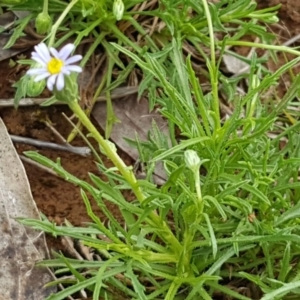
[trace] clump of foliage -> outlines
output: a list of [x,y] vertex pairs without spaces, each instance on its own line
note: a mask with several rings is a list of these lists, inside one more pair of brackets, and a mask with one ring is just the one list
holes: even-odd
[[[47,299],[60,299],[84,289],[92,293],[94,299],[128,299],[217,299],[220,295],[234,299],[298,299],[300,291],[300,279],[298,270],[299,244],[300,186],[298,182],[299,148],[299,123],[290,124],[284,117],[299,92],[300,75],[296,75],[282,99],[277,99],[271,89],[275,90],[281,76],[292,69],[300,60],[298,51],[291,48],[272,45],[272,35],[267,32],[265,24],[277,22],[276,7],[258,10],[255,2],[250,0],[194,1],[115,1],[74,0],[70,2],[49,0],[47,11],[55,23],[46,38],[49,46],[58,46],[71,37],[75,37],[74,45],[79,45],[86,36],[92,37],[92,42],[81,64],[83,68],[95,49],[103,48],[107,59],[107,71],[94,97],[105,87],[109,98],[109,91],[125,81],[130,73],[137,68],[144,73],[139,87],[141,93],[148,90],[150,110],[156,106],[169,123],[169,137],[163,135],[154,123],[147,141],[127,141],[139,150],[141,160],[146,168],[146,179],[137,179],[131,168],[126,166],[112,145],[97,132],[79,106],[76,99],[66,97],[65,101],[97,141],[105,154],[116,165],[112,169],[98,162],[99,170],[107,176],[108,183],[91,173],[92,184],[82,181],[63,169],[59,161],[54,162],[34,152],[28,152],[27,156],[53,169],[62,177],[80,187],[87,211],[93,222],[84,227],[57,226],[44,217],[40,220],[21,219],[22,223],[57,236],[69,236],[92,248],[103,260],[93,261],[78,261],[56,253],[56,258],[41,262],[40,265],[52,267],[60,277],[55,283],[66,284],[66,288]],[[224,54],[235,56],[249,66],[242,74],[230,77],[225,75],[220,68]],[[275,59],[278,51],[288,52],[297,56],[274,72],[269,71],[264,64],[268,59]],[[33,8],[30,0],[12,7],[16,9],[28,10],[32,13],[15,28],[15,39],[29,21],[40,13],[40,8]],[[265,55],[259,58],[255,53],[249,58],[239,56],[228,46],[243,46],[265,49]],[[162,162],[168,178],[162,186],[154,185],[152,178],[155,165]],[[109,201],[119,206],[125,221],[121,225],[106,207],[105,201]],[[105,222],[93,212],[87,193],[96,201],[109,222]],[[224,113],[220,108],[220,94],[224,94],[231,111]],[[136,197],[133,202],[127,202],[121,191],[130,189]],[[260,37],[260,43],[242,41],[245,35]],[[237,87],[245,79],[248,87],[245,94],[239,93]],[[120,70],[116,79],[112,71],[115,66]],[[108,123],[107,134],[113,125]],[[67,280],[62,276],[71,273]],[[22,95],[27,92],[23,85]]]

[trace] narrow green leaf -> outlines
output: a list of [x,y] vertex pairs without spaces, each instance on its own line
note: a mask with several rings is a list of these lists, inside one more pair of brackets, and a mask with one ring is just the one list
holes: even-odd
[[291,263],[291,246],[290,242],[288,242],[285,249],[282,260],[281,261],[281,267],[280,272],[278,276],[278,280],[282,282],[285,282],[286,279],[289,272],[290,272],[292,268]]
[[242,295],[240,293],[236,292],[232,289],[229,288],[224,285],[221,285],[216,282],[212,281],[210,281],[206,282],[206,286],[207,285],[214,289],[214,290],[219,291],[226,295],[227,295],[233,299],[248,300],[252,300],[252,299]]
[[210,221],[209,216],[205,213],[203,213],[203,215],[206,221],[208,228],[210,236],[210,238],[212,249],[213,258],[215,259],[217,254],[218,248],[216,238],[214,232],[213,227]]
[[276,220],[274,225],[276,226],[276,227],[289,220],[297,218],[300,218],[300,202],[297,203],[297,204],[289,209],[285,212]]
[[86,280],[70,286],[61,291],[56,293],[57,294],[53,294],[46,298],[46,300],[63,300],[67,298],[69,296],[77,292],[90,286],[95,284],[96,280],[95,276],[91,278],[87,279]]
[[207,195],[203,197],[203,201],[207,202],[211,202],[215,207],[218,211],[222,217],[225,222],[227,220],[227,216],[225,212],[220,204],[217,199],[208,195]]
[[254,187],[248,184],[246,184],[243,186],[243,190],[244,189],[250,192],[258,198],[269,206],[271,205],[270,201],[261,191]]
[[158,155],[152,159],[152,162],[156,162],[157,161],[162,160],[174,154],[179,151],[196,144],[205,142],[206,141],[211,140],[211,138],[207,137],[196,137],[198,138],[194,138],[184,141],[183,141],[178,145],[177,145]]
[[147,298],[144,292],[145,292],[145,288],[139,281],[137,277],[137,275],[135,275],[132,269],[132,262],[130,261],[128,262],[127,263],[127,269],[125,275],[126,277],[130,279],[133,286],[134,290],[137,294],[138,295],[138,299],[143,300],[147,300]]
[[99,300],[101,288],[104,286],[105,288],[106,286],[103,282],[105,271],[111,269],[113,263],[123,257],[123,255],[116,255],[111,258],[105,261],[97,273],[96,278],[96,282],[93,294],[93,300]]
[[16,41],[19,37],[24,36],[23,29],[24,31],[24,29],[33,17],[33,15],[32,13],[22,19],[16,22],[17,23],[19,23],[17,27],[15,28],[13,33],[12,35],[6,44],[3,48],[3,50],[8,49],[15,44]]
[[281,300],[285,295],[300,287],[300,281],[295,281],[297,282],[293,282],[286,284],[283,286],[275,290],[264,295],[261,299],[262,300],[273,300],[280,296]]

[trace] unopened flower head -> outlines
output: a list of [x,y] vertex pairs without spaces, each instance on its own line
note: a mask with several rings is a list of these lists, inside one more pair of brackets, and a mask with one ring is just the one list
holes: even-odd
[[198,172],[199,170],[200,164],[201,166],[201,161],[196,151],[192,150],[189,149],[184,152],[184,157],[186,166],[194,172]]
[[32,52],[32,59],[41,64],[41,68],[34,68],[27,71],[27,75],[36,75],[34,81],[37,82],[47,78],[47,86],[52,92],[54,85],[59,92],[64,88],[65,83],[64,76],[66,75],[70,75],[71,72],[75,72],[79,73],[82,72],[82,68],[78,66],[70,64],[77,62],[82,59],[81,55],[70,56],[71,52],[74,50],[75,46],[74,44],[68,44],[63,47],[59,52],[55,49],[51,47],[49,49],[44,42],[34,47],[35,51],[36,52]]
[[113,13],[117,20],[118,21],[120,21],[122,19],[124,12],[124,4],[122,0],[115,0],[113,4]]

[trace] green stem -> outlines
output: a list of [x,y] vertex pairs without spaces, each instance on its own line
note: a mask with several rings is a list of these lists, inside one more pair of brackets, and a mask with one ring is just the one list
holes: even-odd
[[140,202],[143,202],[144,198],[141,190],[137,183],[137,181],[133,173],[114,150],[113,150],[91,122],[76,100],[68,102],[70,109],[74,112],[81,122],[89,131],[99,144],[102,148],[106,154],[111,160],[120,172],[125,179],[130,185],[134,192]]
[[208,5],[206,0],[202,0],[203,5],[207,19],[207,23],[209,32],[210,44],[211,64],[214,66],[216,65],[215,48],[215,44],[214,35],[213,26],[209,9]]
[[182,284],[182,282],[178,281],[175,280],[178,278],[175,278],[175,279],[170,286],[167,293],[165,297],[165,300],[171,300],[175,299],[178,294],[178,290]]
[[67,6],[61,15],[56,22],[52,27],[50,34],[50,39],[48,45],[48,47],[52,47],[54,43],[54,40],[56,36],[56,33],[59,27],[68,13],[69,13],[72,8],[78,1],[79,0],[72,0]]
[[[244,46],[249,47],[260,48],[265,49],[272,50],[289,53],[298,56],[300,56],[300,52],[289,47],[283,46],[271,45],[267,44],[263,44],[251,42],[241,41],[233,41],[227,40],[226,43],[226,45],[237,46]],[[221,46],[222,45],[222,41],[218,44]]]
[[207,23],[209,32],[210,44],[210,62],[207,60],[208,67],[211,79],[212,92],[213,100],[213,110],[215,114],[215,123],[216,121],[215,128],[215,134],[219,130],[221,126],[220,115],[219,101],[218,92],[218,74],[216,66],[215,42],[215,40],[213,26],[209,8],[208,5],[207,0],[202,0],[203,5],[207,19]]
[[96,49],[100,44],[105,37],[107,33],[105,32],[101,32],[97,37],[91,46],[89,46],[89,48],[87,52],[84,56],[80,64],[81,68],[82,66],[83,68],[88,61],[91,56],[95,51]]
[[[69,101],[68,104],[70,108],[76,115],[81,122],[88,130],[103,149],[107,156],[113,163],[128,183],[141,204],[145,200],[145,196],[144,196],[135,176],[130,168],[123,161],[119,156],[115,150],[111,148],[107,142],[102,136],[91,122],[88,117],[81,108],[77,101],[76,100],[72,101]],[[168,226],[154,211],[149,214],[149,220],[157,230],[160,237],[168,244],[169,244],[174,253],[179,258],[182,251],[182,246],[172,232]],[[185,261],[186,268],[189,268],[189,261]]]
[[194,174],[195,181],[195,185],[197,197],[198,203],[197,201],[198,211],[199,209],[198,213],[200,216],[203,212],[203,206],[204,208],[203,202],[201,190],[200,181],[200,173],[199,175],[200,170],[197,170]]
[[109,27],[110,30],[114,33],[116,37],[122,41],[125,45],[129,45],[130,46],[138,53],[139,53],[143,50],[137,44],[133,42],[128,38],[119,30],[115,24],[111,24]]
[[143,35],[148,42],[151,47],[156,51],[159,51],[159,49],[155,43],[144,29],[133,17],[129,16],[124,16],[123,19],[129,21],[141,35]]
[[43,14],[48,14],[48,0],[44,0],[43,7]]

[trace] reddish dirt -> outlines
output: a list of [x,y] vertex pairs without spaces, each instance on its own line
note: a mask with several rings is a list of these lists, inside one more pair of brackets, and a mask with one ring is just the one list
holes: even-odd
[[[66,219],[76,226],[82,226],[84,222],[89,222],[91,221],[87,215],[84,204],[81,198],[79,188],[28,163],[24,163],[31,188],[33,197],[40,211],[57,224],[61,224]],[[42,122],[42,118],[48,117],[59,133],[66,138],[72,129],[71,125],[66,121],[62,115],[63,112],[70,117],[71,113],[66,106],[54,106],[46,108],[42,108],[38,106],[33,106],[24,108],[20,107],[17,111],[13,108],[0,108],[0,116],[3,120],[10,134],[33,138],[46,141],[54,142],[58,142],[57,139],[50,129]],[[55,160],[59,157],[63,166],[67,171],[81,179],[90,182],[88,172],[95,173],[103,179],[106,179],[99,173],[93,156],[87,157],[82,157],[78,155],[67,152],[61,151],[48,150],[23,144],[15,144],[18,153],[21,154],[25,151],[30,150],[37,150],[42,154],[51,159]],[[10,85],[22,75],[17,73],[15,68],[10,68],[7,61],[0,62],[0,99],[4,99],[13,98],[14,90]],[[60,242],[50,237],[46,237],[51,248],[60,249],[61,247]],[[92,209],[96,214],[105,219],[103,215],[95,202],[91,198]],[[119,212],[118,208],[113,205],[107,204],[117,219],[121,218]],[[75,146],[86,146],[84,141],[80,138],[76,138],[71,144]],[[127,164],[132,164],[132,161],[124,154],[120,154]],[[111,166],[110,162],[104,157],[101,157],[107,166]],[[91,140],[92,143],[97,150],[95,143]],[[129,193],[126,198],[130,199]]]
[[[288,21],[288,24],[291,24],[291,21],[295,21],[293,22],[298,23],[300,22],[300,2],[297,0],[270,0],[268,1],[260,1],[262,4],[266,2],[268,3],[265,3],[269,6],[274,6],[280,4],[281,4],[280,14],[279,15],[282,23]],[[286,27],[295,32],[300,32],[300,30],[298,26],[293,26],[291,27],[287,25],[288,26]]]

